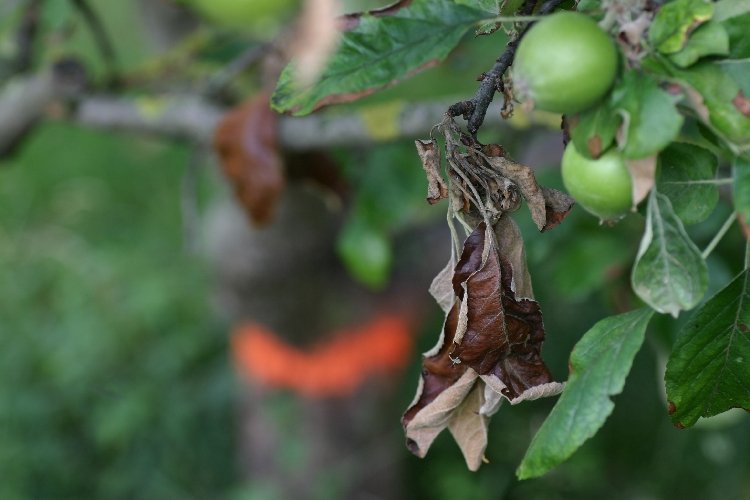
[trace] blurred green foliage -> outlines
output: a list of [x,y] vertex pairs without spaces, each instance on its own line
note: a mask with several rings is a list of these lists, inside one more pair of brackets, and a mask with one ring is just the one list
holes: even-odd
[[183,251],[179,185],[187,155],[184,149],[52,125],[43,127],[23,148],[18,156],[0,169],[0,447],[0,498],[217,498],[235,479],[234,451],[233,380],[227,358],[226,329],[214,319],[206,300],[210,288],[203,264]]

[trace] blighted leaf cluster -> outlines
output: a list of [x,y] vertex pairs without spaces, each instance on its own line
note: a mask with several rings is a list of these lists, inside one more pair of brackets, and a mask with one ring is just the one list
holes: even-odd
[[[541,357],[541,347],[545,334],[540,306],[533,298],[519,231],[509,215],[500,218],[493,228],[481,222],[464,243],[463,251],[455,267],[448,265],[452,272],[440,272],[433,285],[436,300],[445,308],[447,316],[438,344],[426,354],[417,395],[403,417],[408,447],[415,454],[423,458],[437,434],[447,427],[459,445],[471,470],[480,467],[487,442],[487,418],[495,413],[504,398],[514,404],[522,401],[559,393],[563,386],[554,380]],[[502,252],[499,241],[505,242]]]
[[438,434],[447,427],[459,445],[470,469],[475,470],[481,465],[487,442],[488,418],[497,411],[504,399],[513,404],[559,393],[563,385],[555,381],[541,357],[541,348],[545,335],[541,306],[534,298],[526,262],[522,237],[510,214],[525,198],[536,226],[543,231],[559,223],[572,207],[572,200],[562,193],[539,186],[531,169],[510,159],[499,145],[480,145],[464,136],[450,116],[439,126],[445,135],[448,182],[442,177],[438,141],[417,141],[416,146],[428,178],[428,202],[433,203],[442,198],[449,198],[449,212],[471,232],[464,241],[458,259],[453,258],[434,280],[430,291],[446,314],[443,330],[436,346],[426,354],[416,397],[402,418],[409,450],[422,458]]

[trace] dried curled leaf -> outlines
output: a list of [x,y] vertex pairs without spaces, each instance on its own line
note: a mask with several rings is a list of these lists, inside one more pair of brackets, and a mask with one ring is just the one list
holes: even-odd
[[434,278],[429,288],[430,293],[444,312],[447,314],[453,306],[455,299],[452,286],[452,276],[455,263],[452,257],[444,268]]
[[271,221],[277,201],[284,187],[283,163],[279,154],[276,127],[277,118],[269,105],[269,95],[261,92],[239,107],[226,113],[217,128],[214,140],[214,145],[219,157],[225,174],[233,184],[236,195],[246,210],[252,221],[257,224],[265,224]]
[[415,144],[424,169],[426,174],[428,185],[427,200],[430,204],[434,204],[443,199],[448,197],[448,188],[440,172],[440,154],[439,147],[436,140],[433,139],[429,141],[416,140]]
[[[540,355],[544,331],[539,303],[534,301],[520,233],[512,219],[505,214],[492,228],[481,222],[466,240],[451,281],[453,292],[452,306],[448,312],[441,337],[434,349],[425,354],[422,373],[416,397],[402,418],[407,440],[407,447],[418,456],[423,457],[434,439],[447,426],[461,448],[469,468],[475,470],[480,467],[487,442],[487,418],[497,410],[503,397],[513,403],[559,393],[563,385],[554,381]],[[437,277],[431,289],[442,306],[447,305],[448,274],[445,268]]]
[[[496,251],[494,234],[481,223],[468,240],[454,276],[454,289],[457,289],[457,280],[469,276],[460,283],[462,294],[457,293],[467,311],[467,324],[465,334],[454,337],[454,346],[448,355],[458,362],[468,365],[481,375],[495,375],[505,386],[501,392],[509,399],[514,399],[531,387],[551,382],[552,378],[541,358],[540,350],[544,337],[542,314],[538,303],[530,299],[517,299],[514,289],[513,269],[508,258]],[[486,255],[482,264],[476,266],[476,255]]]
[[527,202],[533,220],[541,232],[546,227],[546,202],[541,188],[536,181],[533,171],[530,167],[517,163],[503,156],[490,156],[487,160],[493,168],[515,183],[524,198]]
[[512,182],[516,184],[521,194],[527,202],[532,218],[540,231],[546,231],[558,225],[570,211],[574,203],[573,199],[566,194],[553,189],[541,187],[537,182],[532,168],[515,162],[507,157],[502,147],[497,145],[487,145],[482,149],[490,166]]
[[567,216],[575,203],[575,200],[566,193],[550,188],[543,187],[542,189],[545,200],[546,222],[542,231],[546,231],[555,227]]

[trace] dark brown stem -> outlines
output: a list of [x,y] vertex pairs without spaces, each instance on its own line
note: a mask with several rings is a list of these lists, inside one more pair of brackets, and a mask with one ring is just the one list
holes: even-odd
[[[525,34],[533,23],[528,23],[518,34],[515,38],[508,43],[504,52],[496,61],[492,69],[484,74],[479,88],[470,101],[465,101],[452,105],[448,112],[452,116],[464,115],[468,122],[467,129],[474,137],[484,121],[487,109],[494,97],[496,91],[502,90],[502,78],[505,72],[512,63],[519,43]],[[565,0],[548,0],[541,5],[538,11],[538,15],[546,15],[555,10]],[[532,14],[538,0],[526,0],[518,11],[518,15],[523,16]],[[469,113],[465,112],[470,109]]]

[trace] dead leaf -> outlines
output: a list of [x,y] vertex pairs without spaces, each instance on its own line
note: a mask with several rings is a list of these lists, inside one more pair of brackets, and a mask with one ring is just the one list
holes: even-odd
[[[412,453],[421,458],[425,456],[435,438],[447,427],[455,411],[467,396],[474,386],[477,379],[476,372],[464,369],[462,376],[434,397],[430,404],[421,408],[407,419],[405,414],[403,421],[406,433],[407,447]],[[421,390],[426,391],[425,386]]]
[[430,204],[434,204],[443,199],[448,197],[448,188],[440,172],[440,151],[436,140],[433,139],[429,141],[423,140],[416,140],[415,144],[424,169],[426,174],[428,185],[427,200]]
[[480,382],[474,385],[471,391],[464,399],[461,404],[454,412],[448,424],[448,429],[461,450],[469,470],[474,471],[478,470],[482,463],[488,440],[488,417],[480,412],[484,404],[484,385]]
[[[458,443],[471,470],[475,470],[481,465],[487,441],[487,418],[499,408],[502,398],[515,402],[555,394],[561,390],[561,384],[554,382],[540,355],[544,332],[539,304],[529,297],[533,297],[520,231],[509,215],[503,215],[495,225],[489,228],[482,221],[466,240],[460,257],[454,268],[451,283],[454,296],[438,344],[424,355],[423,368],[416,397],[402,418],[409,450],[423,458],[436,436],[447,426]],[[448,272],[447,267],[439,274],[431,288],[441,304],[447,305]]]
[[655,175],[657,160],[657,156],[653,156],[636,160],[626,160],[625,162],[632,178],[633,211],[641,201],[645,199],[648,194],[655,184]]
[[402,421],[405,427],[420,411],[431,403],[444,391],[456,382],[466,371],[466,366],[453,363],[448,356],[458,324],[460,305],[456,302],[446,317],[441,335],[435,347],[424,354],[423,367],[420,382],[420,386],[414,400],[403,416]]
[[268,93],[260,93],[238,107],[226,113],[217,127],[214,139],[214,147],[218,154],[224,172],[233,185],[236,195],[246,210],[252,221],[257,224],[265,224],[271,221],[279,197],[284,187],[283,164],[278,150],[277,129],[277,115],[270,109]]
[[543,232],[553,228],[559,224],[570,212],[575,203],[574,199],[565,193],[555,189],[543,187],[542,189],[545,200],[546,220],[545,226],[542,230]]
[[451,258],[444,268],[434,278],[429,288],[429,292],[433,297],[446,315],[453,306],[455,299],[452,284],[452,278],[455,262]]
[[[529,299],[518,299],[513,290],[513,269],[507,257],[499,254],[494,243],[494,239],[481,223],[467,241],[473,239],[471,246],[466,246],[454,277],[454,290],[457,284],[456,280],[468,275],[466,281],[461,283],[465,291],[468,321],[466,331],[459,339],[455,338],[450,357],[467,365],[482,375],[494,374],[505,386],[502,393],[512,400],[530,387],[553,381],[552,377],[541,359],[540,351],[544,336],[544,331],[541,311],[537,302]],[[478,261],[476,255],[484,254],[485,248],[489,249],[486,259],[480,266],[472,265]]]
[[533,299],[534,295],[526,261],[525,248],[520,230],[514,220],[509,215],[505,215],[498,220],[494,227],[495,235],[497,241],[499,253],[507,258],[513,270],[513,276],[511,286],[514,293],[519,297]]
[[516,184],[519,190],[526,201],[530,211],[532,219],[535,223],[540,231],[544,230],[546,223],[546,202],[541,188],[536,181],[533,171],[530,167],[517,163],[504,156],[487,156],[487,160],[491,167],[504,176]]

